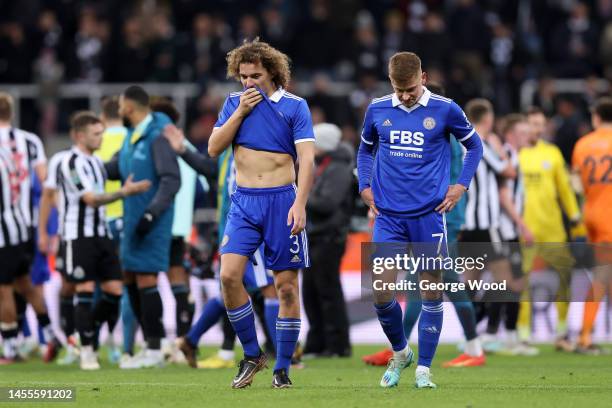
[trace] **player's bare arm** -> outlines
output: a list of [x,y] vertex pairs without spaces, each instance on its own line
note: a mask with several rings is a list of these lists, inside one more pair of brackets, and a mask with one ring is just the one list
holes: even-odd
[[152,183],[148,180],[142,180],[135,183],[132,179],[132,174],[126,180],[121,189],[110,193],[106,193],[96,194],[90,191],[82,195],[82,201],[89,206],[93,207],[97,207],[108,204],[128,196],[138,194],[147,191],[150,187]]
[[35,172],[41,184],[45,182],[43,181],[46,180],[47,176],[47,164],[45,163],[40,163],[34,167]]
[[[57,190],[45,187],[42,192],[39,208],[39,225],[48,225],[49,216],[51,211],[51,208],[56,206],[56,198]],[[46,228],[38,228],[38,248],[41,253],[45,254],[49,251],[50,245],[49,235]]]
[[261,93],[256,88],[248,88],[240,97],[240,102],[238,108],[222,126],[214,130],[210,137],[208,147],[208,152],[211,157],[217,157],[231,144],[243,120],[254,108],[257,104],[263,100]]
[[295,201],[293,205],[290,209],[287,216],[287,225],[292,225],[291,235],[295,235],[299,233],[305,228],[306,222],[306,203],[313,183],[314,163],[314,142],[304,142],[296,145],[299,166],[298,177],[298,187]]
[[520,235],[525,243],[529,245],[533,243],[535,239],[533,234],[524,221],[516,209],[511,197],[510,191],[508,186],[505,185],[499,188],[500,200],[500,205],[506,212],[510,217],[517,227]]

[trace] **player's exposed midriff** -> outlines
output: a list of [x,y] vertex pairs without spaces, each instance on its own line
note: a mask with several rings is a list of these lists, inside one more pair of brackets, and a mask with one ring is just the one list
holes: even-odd
[[290,184],[295,181],[295,169],[292,157],[288,154],[256,150],[250,149],[243,146],[235,146],[236,179],[237,185],[244,187],[255,188],[264,188],[280,186]]

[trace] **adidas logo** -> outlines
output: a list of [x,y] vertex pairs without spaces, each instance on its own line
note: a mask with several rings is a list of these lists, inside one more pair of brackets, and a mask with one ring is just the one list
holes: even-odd
[[430,333],[435,334],[439,333],[439,330],[434,326],[428,326],[430,327],[425,327],[423,330]]
[[388,119],[387,119],[383,122],[382,126],[392,126],[392,124],[390,120]]
[[292,264],[293,263],[301,262],[301,260],[299,256],[298,255],[294,255],[294,256],[291,260]]

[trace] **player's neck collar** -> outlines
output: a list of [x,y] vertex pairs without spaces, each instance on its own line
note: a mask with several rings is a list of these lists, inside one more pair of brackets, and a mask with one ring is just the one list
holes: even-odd
[[92,156],[92,153],[89,153],[82,149],[76,144],[73,144],[72,147],[72,151],[80,155],[88,156]]
[[409,108],[403,105],[395,93],[393,94],[392,99],[392,103],[393,107],[399,107],[403,110],[408,111],[406,112],[411,112],[420,106],[427,106],[431,96],[431,92],[423,85],[423,93],[417,102],[413,106]]
[[278,103],[284,94],[285,92],[286,91],[282,88],[284,87],[280,87],[268,98],[273,102]]

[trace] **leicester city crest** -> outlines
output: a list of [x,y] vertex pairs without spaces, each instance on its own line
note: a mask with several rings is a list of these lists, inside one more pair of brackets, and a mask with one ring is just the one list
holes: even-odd
[[426,117],[423,121],[423,127],[428,130],[432,130],[436,125],[434,118],[430,117]]

